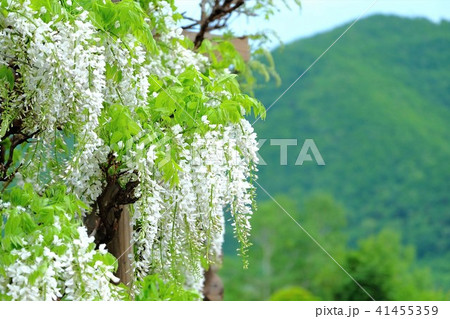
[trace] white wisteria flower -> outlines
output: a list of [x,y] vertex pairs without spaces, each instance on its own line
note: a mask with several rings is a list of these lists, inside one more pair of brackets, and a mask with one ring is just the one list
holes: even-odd
[[[251,181],[256,178],[257,150],[256,134],[244,115],[262,110],[259,102],[241,92],[237,81],[228,68],[191,49],[177,24],[172,5],[165,1],[151,1],[148,8],[142,8],[140,2],[65,1],[8,0],[0,16],[0,68],[13,75],[11,85],[0,85],[1,117],[0,142],[15,119],[20,121],[20,129],[30,137],[17,166],[15,190],[0,200],[0,232],[5,231],[5,244],[0,253],[9,262],[0,266],[0,298],[18,300],[101,300],[120,299],[124,291],[114,274],[117,262],[107,251],[105,244],[95,242],[95,230],[90,237],[84,222],[99,211],[99,200],[112,183],[123,191],[130,184],[134,185],[128,204],[131,214],[133,257],[134,283],[156,273],[163,281],[175,281],[187,289],[202,290],[205,270],[211,263],[220,262],[226,219],[232,219],[235,235],[241,243],[240,254],[245,255],[248,248],[254,191]],[[11,230],[12,223],[18,228],[17,233]]]

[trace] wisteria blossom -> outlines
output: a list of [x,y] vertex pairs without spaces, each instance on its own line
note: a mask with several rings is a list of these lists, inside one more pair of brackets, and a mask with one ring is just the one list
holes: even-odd
[[[244,116],[253,110],[257,114],[263,112],[260,103],[241,92],[236,78],[223,64],[211,62],[206,53],[193,51],[177,25],[173,6],[164,1],[141,1],[146,7],[131,0],[114,3],[107,1],[49,1],[49,7],[41,1],[2,1],[0,21],[0,142],[7,145],[19,130],[27,146],[14,150],[20,153],[3,179],[8,182],[0,198],[0,231],[3,244],[0,250],[0,299],[20,300],[100,300],[121,299],[126,290],[114,275],[117,263],[98,239],[97,228],[91,232],[84,224],[89,217],[101,215],[100,200],[112,183],[123,190],[132,185],[128,205],[131,213],[133,282],[138,283],[148,275],[157,274],[162,280],[179,282],[184,288],[202,292],[204,270],[212,263],[219,262],[227,219],[232,220],[235,236],[241,242],[240,254],[244,256],[249,246],[250,220],[253,212],[254,188],[252,182],[256,177],[257,151],[256,133]],[[130,295],[138,292],[139,284],[134,284]],[[113,17],[102,21],[103,16]]]

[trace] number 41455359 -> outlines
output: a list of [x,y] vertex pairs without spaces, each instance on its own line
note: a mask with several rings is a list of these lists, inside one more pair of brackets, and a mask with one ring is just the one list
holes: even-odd
[[402,315],[400,316],[407,315],[429,315],[433,316],[438,314],[438,307],[436,306],[414,306],[410,305],[412,306],[396,306],[392,307],[386,306],[385,307],[379,306],[376,310],[376,312],[380,315]]

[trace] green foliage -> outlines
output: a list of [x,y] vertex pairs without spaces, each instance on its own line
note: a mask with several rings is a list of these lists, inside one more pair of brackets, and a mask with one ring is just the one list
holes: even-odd
[[277,291],[270,297],[271,302],[272,301],[319,301],[320,299],[301,287],[290,287],[288,288],[284,288]]
[[[304,138],[313,138],[327,165],[321,166],[306,162],[303,166],[293,166],[300,148],[289,147],[288,166],[279,166],[279,148],[265,145],[259,153],[268,164],[259,173],[261,185],[269,185],[268,191],[273,194],[281,193],[306,196],[312,191],[321,190],[331,193],[349,209],[347,230],[352,242],[378,232],[387,225],[400,231],[405,242],[416,247],[420,263],[432,267],[437,283],[447,290],[450,286],[448,255],[449,248],[450,204],[447,196],[450,185],[450,166],[445,164],[450,156],[450,133],[449,124],[450,115],[449,72],[450,58],[448,54],[450,39],[450,23],[445,21],[435,24],[424,19],[409,19],[395,17],[375,16],[362,20],[347,34],[286,94],[270,110],[267,121],[254,124],[259,138],[299,138],[299,145]],[[278,72],[283,77],[283,87],[268,86],[254,93],[268,106],[345,30],[344,26],[335,30],[287,45],[273,53]]]
[[[166,135],[166,130],[176,125],[183,127],[183,133],[189,133],[191,137],[196,133],[205,134],[210,128],[201,120],[204,115],[211,124],[238,123],[245,115],[264,116],[265,110],[263,105],[253,97],[243,94],[235,74],[224,74],[223,70],[232,65],[240,71],[244,71],[246,66],[242,58],[230,43],[229,38],[216,41],[213,47],[209,41],[205,41],[205,47],[209,42],[212,62],[211,66],[201,72],[194,67],[187,67],[180,75],[157,79],[154,74],[149,76],[148,81],[152,92],[158,94],[157,98],[152,100],[146,105],[137,109],[138,117],[133,118],[128,109],[130,105],[117,104],[104,106],[99,135],[119,156],[119,160],[129,151],[141,143],[148,145],[156,140],[159,144],[157,163],[163,170],[165,180],[176,186],[178,179],[178,169],[176,163],[179,159],[177,149],[172,143],[165,143],[171,137]],[[127,43],[132,36],[147,48],[148,54],[157,54],[156,45],[165,50],[165,44],[161,41],[156,43],[153,35],[167,30],[164,21],[160,21],[149,12],[149,4],[160,6],[159,1],[144,1],[124,0],[116,3],[102,0],[89,1],[85,0],[73,0],[70,6],[66,1],[32,0],[31,6],[39,17],[47,22],[54,18],[72,21],[80,15],[79,6],[89,13],[89,18],[100,31],[95,35],[103,41],[120,40],[123,46],[127,48],[131,56],[135,56],[137,52]],[[105,77],[119,86],[123,77],[122,70],[116,64],[106,64]],[[2,66],[0,70],[0,83],[6,82],[12,90],[14,84],[14,74],[8,66]],[[0,137],[4,134],[10,123],[9,119],[18,114],[7,115],[7,111],[1,124]],[[227,98],[217,99],[219,107],[212,107],[206,103],[219,93],[227,94]],[[137,140],[136,136],[143,131],[152,132]],[[193,44],[176,39],[181,44],[187,46]],[[221,59],[215,58],[215,50],[219,52]],[[58,166],[56,162],[52,161],[54,169]],[[6,90],[1,96],[8,95]],[[174,7],[173,1],[168,2]]]
[[[254,115],[259,115],[264,113],[264,107],[255,99],[240,93],[239,85],[235,78],[237,76],[230,74],[214,74],[212,70],[207,77],[191,66],[176,78],[165,79],[170,83],[167,88],[160,87],[157,89],[158,95],[156,99],[152,100],[148,107],[148,111],[152,119],[157,120],[161,120],[164,126],[170,127],[176,124],[179,124],[185,127],[187,131],[197,128],[203,116],[207,116],[208,120],[214,124],[221,124],[229,122],[236,123],[242,118],[241,106],[247,115],[253,110]],[[212,94],[215,92],[226,92],[230,94],[230,98],[219,103],[219,107],[210,107],[207,103],[209,93]],[[205,128],[200,126],[200,131]],[[210,80],[211,76],[215,80]],[[207,91],[202,94],[202,90]]]
[[174,281],[169,282],[165,282],[156,275],[152,275],[145,277],[142,281],[138,283],[138,288],[139,294],[135,296],[135,300],[138,301],[195,301],[200,299],[198,292],[185,290],[178,282]]
[[[273,293],[282,288],[294,285],[298,285],[325,299],[331,299],[335,288],[343,280],[342,273],[305,233],[273,202],[263,202],[258,205],[258,213],[252,218],[252,239],[253,245],[249,255],[249,270],[240,270],[239,260],[225,255],[224,264],[222,271],[226,289],[225,297],[230,300],[268,300]],[[338,260],[344,258],[346,242],[346,237],[341,231],[346,223],[343,209],[328,194],[317,194],[300,204],[291,198],[284,196],[279,196],[275,198],[313,237],[318,237],[326,249]]]
[[8,66],[0,65],[0,98],[3,102],[1,108],[2,106],[3,119],[0,124],[0,139],[2,139],[6,132],[10,124],[14,117],[14,111],[7,112],[7,108],[9,103],[9,96],[14,87],[15,83],[14,71]]
[[[271,52],[263,48],[264,41],[259,45],[258,49],[252,51],[252,58],[247,62],[244,61],[241,55],[230,41],[234,38],[232,33],[227,33],[219,37],[214,37],[211,39],[204,39],[199,49],[199,52],[208,56],[211,60],[213,68],[220,69],[227,68],[239,75],[238,80],[243,91],[253,95],[254,89],[258,87],[257,75],[263,78],[265,82],[269,82],[270,80],[274,80],[277,86],[281,84],[280,77],[276,70],[274,61]],[[261,40],[259,35],[248,36],[254,41]],[[256,109],[255,113],[261,113],[262,118],[265,119],[265,113],[260,112],[263,109]]]
[[[103,36],[107,36],[116,39],[125,39],[131,34],[146,47],[149,52],[154,53],[158,51],[156,43],[153,37],[153,26],[163,27],[163,25],[152,16],[147,13],[149,1],[122,0],[118,2],[99,0],[73,0],[70,5],[65,1],[39,0],[31,0],[31,6],[44,21],[48,22],[56,16],[60,16],[60,19],[71,19],[70,15],[76,16],[80,14],[77,8],[81,7],[90,13],[90,18],[94,25],[104,32]],[[45,8],[45,10],[40,9]]]
[[139,124],[132,118],[128,107],[121,105],[113,105],[103,109],[103,115],[100,120],[100,125],[101,129],[100,136],[111,148],[114,152],[122,153],[120,145],[125,145],[129,149],[124,149],[124,151],[128,151],[132,147],[133,139],[141,130]]
[[[100,293],[87,290],[82,280],[98,280],[98,274],[103,275],[117,269],[117,262],[115,257],[105,251],[95,250],[95,243],[91,240],[87,240],[87,233],[80,232],[81,226],[81,211],[87,209],[86,205],[74,195],[68,194],[65,185],[56,185],[48,188],[42,196],[36,193],[30,184],[25,184],[23,188],[17,186],[6,192],[2,193],[0,200],[0,232],[1,236],[0,251],[0,300],[11,300],[11,295],[6,294],[7,284],[22,285],[25,278],[25,287],[20,291],[11,291],[15,299],[26,290],[33,286],[33,293],[43,299],[53,299],[80,298],[97,300],[101,299]],[[44,280],[49,276],[54,276],[52,283]],[[117,293],[124,294],[123,288]],[[103,283],[108,285],[108,279]],[[73,242],[78,244],[69,246]],[[80,264],[82,259],[85,264]]]
[[157,48],[156,43],[153,38],[151,25],[146,22],[146,18],[151,20],[151,18],[145,11],[148,7],[144,10],[139,3],[133,0],[125,0],[115,3],[111,1],[95,0],[74,0],[74,5],[80,5],[86,10],[90,12],[92,21],[96,23],[98,27],[116,37],[123,38],[130,34],[134,35],[147,49],[150,53],[157,53]]
[[[64,186],[56,186],[49,189],[45,192],[44,196],[40,196],[35,192],[30,184],[26,184],[23,189],[16,186],[8,192],[2,193],[2,201],[11,203],[11,209],[7,209],[2,211],[4,219],[1,219],[2,238],[1,245],[4,253],[14,249],[20,249],[23,242],[27,242],[34,236],[40,234],[44,235],[45,244],[50,244],[58,230],[54,227],[55,217],[62,222],[63,227],[67,227],[65,234],[67,238],[71,238],[76,230],[73,226],[79,226],[80,222],[75,221],[77,216],[80,216],[81,209],[87,209],[84,203],[79,200],[73,195],[65,195],[66,189]],[[16,209],[16,207],[20,207],[29,208],[32,213],[28,214]],[[11,258],[3,255],[2,258]]]
[[[281,85],[281,79],[279,74],[276,69],[272,54],[268,51],[262,48],[259,48],[252,53],[253,58],[249,61],[247,66],[243,72],[243,76],[244,80],[242,83],[244,88],[251,91],[259,87],[264,87],[264,84],[257,85],[257,76],[262,76],[265,82],[269,82],[272,78],[275,82],[276,87]],[[265,117],[265,114],[262,115]]]
[[283,0],[279,1],[269,0],[260,0],[254,2],[250,4],[250,6],[249,10],[254,12],[260,10],[262,11],[262,16],[266,19],[268,20],[275,13],[280,10],[281,5],[280,4],[280,3],[288,8],[291,8],[292,4],[295,8],[295,6],[301,6],[301,0]]
[[[240,32],[235,32],[231,24],[217,22],[212,21],[213,25],[209,25],[209,31],[214,30],[210,39],[204,39],[199,49],[202,54],[209,56],[212,62],[212,66],[219,69],[228,68],[233,72],[239,74],[239,80],[243,91],[252,94],[254,89],[258,87],[255,75],[261,75],[267,83],[271,79],[275,80],[277,84],[280,84],[280,78],[275,68],[271,52],[265,49],[266,45],[275,39],[279,40],[276,32],[269,30],[254,33]],[[257,16],[268,20],[283,7],[291,9],[297,9],[301,7],[301,0],[284,0],[280,1],[266,0],[258,1],[245,1],[239,9],[231,13],[226,20],[230,17],[237,17],[239,16],[248,18]],[[245,63],[242,57],[230,41],[237,38],[246,38],[250,40],[251,59]],[[202,7],[202,14],[207,16],[213,12],[217,5],[214,1],[204,1]],[[213,35],[218,30],[222,30],[218,36]]]
[[199,52],[203,54],[207,54],[211,58],[212,64],[214,67],[219,69],[224,68],[228,68],[231,64],[236,72],[242,72],[246,68],[245,63],[242,57],[235,48],[229,40],[231,39],[231,35],[223,37],[216,37],[211,40],[205,39],[200,47]]
[[[205,57],[184,47],[192,46],[182,38],[174,23],[180,16],[172,13],[165,2],[153,1],[18,0],[6,2],[0,23],[3,46],[0,52],[5,65],[0,67],[1,137],[0,155],[2,227],[2,258],[14,257],[1,270],[11,278],[0,277],[0,294],[19,300],[83,299],[89,289],[88,299],[119,299],[124,288],[110,284],[118,280],[113,275],[117,262],[105,249],[116,229],[114,220],[120,217],[121,207],[131,205],[135,266],[134,275],[139,279],[156,272],[164,282],[152,277],[144,284],[142,299],[193,299],[192,295],[182,292],[182,285],[200,288],[204,268],[220,255],[225,206],[232,206],[237,239],[242,240],[243,253],[248,246],[249,222],[254,191],[248,180],[253,179],[256,157],[256,137],[250,124],[244,118],[247,114],[264,115],[264,108],[260,102],[242,92],[237,77],[227,69],[231,64],[240,71],[246,69],[243,60],[228,41],[216,41],[221,57],[210,64]],[[29,287],[21,271],[34,272],[37,265],[29,257],[45,264]],[[232,165],[233,158],[239,159],[241,165]],[[231,185],[215,189],[216,184]]]
[[[379,234],[361,241],[357,250],[349,252],[345,260],[346,269],[371,295],[376,300],[396,301],[403,300],[448,300],[450,295],[430,289],[431,284],[430,275],[426,269],[413,269],[415,261],[413,247],[402,247],[399,234],[392,231],[384,231]],[[371,300],[350,278],[336,293],[336,297],[340,300]]]
[[[231,300],[369,300],[368,296],[306,234],[276,205],[271,201],[261,203],[259,213],[254,216],[252,234],[254,245],[250,253],[250,267],[246,270],[238,270],[239,264],[235,257],[225,256],[224,265],[221,272],[225,287],[225,298]],[[385,231],[361,241],[356,249],[349,248],[345,233],[345,212],[328,194],[316,194],[300,204],[285,196],[275,198],[327,251],[346,270],[377,300],[447,300],[450,295],[435,289],[428,270],[417,266],[414,251],[411,247],[404,247],[401,243],[399,234],[392,231]]]
[[11,90],[14,88],[15,79],[13,70],[7,66],[0,66],[0,81],[1,85],[7,85],[7,87],[10,91]]

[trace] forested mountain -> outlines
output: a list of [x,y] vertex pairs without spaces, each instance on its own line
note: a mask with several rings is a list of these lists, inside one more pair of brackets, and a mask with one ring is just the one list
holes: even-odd
[[[266,139],[289,138],[298,140],[299,146],[288,147],[288,166],[279,166],[280,148],[266,142],[259,153],[269,165],[260,167],[259,182],[272,194],[287,194],[299,201],[317,191],[329,193],[347,209],[348,226],[345,231],[349,236],[351,245],[356,245],[357,240],[376,233],[385,228],[391,228],[401,233],[404,243],[415,245],[420,263],[431,268],[437,281],[447,290],[450,286],[450,55],[450,23],[445,21],[436,24],[424,19],[413,19],[375,15],[360,21],[290,90],[269,110],[266,120],[257,122],[256,128],[259,138]],[[276,65],[284,83],[278,87],[270,82],[254,94],[268,106],[344,31],[347,25],[332,31],[295,42],[273,52]],[[318,166],[313,162],[306,162],[301,166],[294,165],[304,139],[313,139],[325,161],[326,166]],[[261,191],[258,199],[267,199]]]

